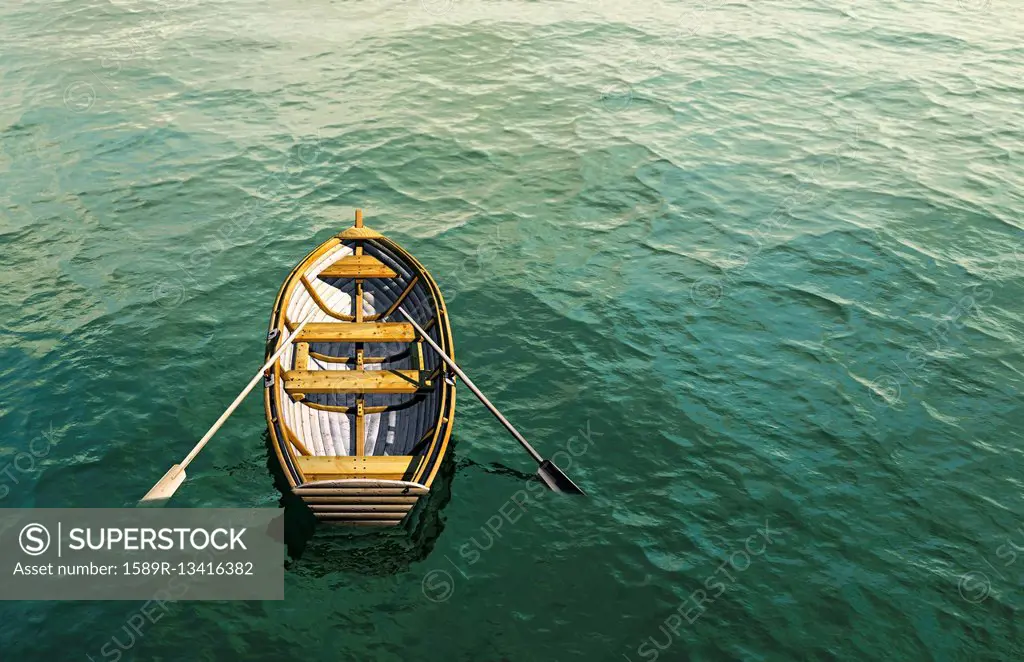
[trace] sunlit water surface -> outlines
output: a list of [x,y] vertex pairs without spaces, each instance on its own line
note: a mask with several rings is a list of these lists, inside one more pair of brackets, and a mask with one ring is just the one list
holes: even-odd
[[[435,274],[449,303],[458,354],[465,368],[545,455],[575,448],[562,467],[590,493],[588,499],[531,496],[524,512],[509,500],[526,485],[532,462],[462,389],[450,496],[413,531],[382,536],[320,530],[288,563],[285,602],[171,604],[137,634],[124,627],[141,603],[9,603],[0,608],[0,660],[21,660],[532,660],[1015,660],[1023,656],[1014,620],[1024,604],[1021,461],[1024,240],[1022,221],[1024,9],[1009,0],[699,2],[337,1],[62,0],[0,6],[0,454],[2,507],[129,506],[197,440],[259,364],[273,296],[295,261],[366,208],[368,223],[404,244]],[[196,462],[174,505],[278,507],[280,497],[268,468],[261,401],[247,402]]]

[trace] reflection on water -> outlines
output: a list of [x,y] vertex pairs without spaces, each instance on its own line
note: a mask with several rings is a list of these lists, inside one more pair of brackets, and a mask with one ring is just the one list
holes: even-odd
[[268,453],[267,466],[281,495],[280,504],[285,510],[286,521],[285,532],[290,571],[315,577],[321,577],[331,573],[348,571],[361,575],[386,575],[407,571],[410,565],[428,557],[444,528],[443,510],[450,500],[456,465],[454,458],[456,438],[451,439],[448,453],[427,496],[419,500],[414,510],[398,526],[383,528],[348,526],[317,521],[312,512],[291,490],[271,446],[269,432],[263,436]]

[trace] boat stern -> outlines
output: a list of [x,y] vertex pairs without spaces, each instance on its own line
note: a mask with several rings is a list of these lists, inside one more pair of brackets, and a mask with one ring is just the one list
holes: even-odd
[[319,521],[358,526],[394,526],[400,524],[413,509],[421,498],[429,493],[429,487],[416,482],[397,480],[363,479],[342,479],[338,480],[323,480],[304,483],[293,488],[293,493],[304,501]]

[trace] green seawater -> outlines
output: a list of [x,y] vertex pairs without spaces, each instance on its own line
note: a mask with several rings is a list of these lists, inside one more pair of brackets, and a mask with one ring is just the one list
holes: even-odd
[[[533,1],[44,0],[0,3],[0,507],[130,506],[199,438],[260,364],[273,296],[294,263],[365,209],[368,224],[400,242],[434,273],[449,304],[458,359],[540,452],[556,458],[589,497],[516,496],[529,482],[533,463],[462,388],[452,462],[434,509],[413,530],[378,534],[323,528],[292,547],[283,602],[170,603],[136,633],[126,626],[142,602],[0,602],[0,660],[257,661],[879,660],[939,662],[1024,659],[1018,622],[1024,603],[1021,400],[1024,338],[1024,6],[1011,0]],[[199,457],[172,504],[181,507],[278,507],[281,499],[269,469],[261,400],[253,396]]]

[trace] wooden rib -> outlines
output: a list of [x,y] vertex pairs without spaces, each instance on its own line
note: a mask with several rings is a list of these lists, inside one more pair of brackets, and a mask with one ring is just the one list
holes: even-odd
[[371,316],[366,319],[370,321],[389,317],[399,306],[411,292],[420,279],[418,273],[410,282],[400,295],[384,313]]
[[[454,386],[442,380],[440,387],[441,395],[440,411],[447,413],[441,415],[435,428],[433,436],[427,449],[424,453],[428,455],[435,444],[440,443],[441,447],[439,453],[438,460],[431,465],[427,462],[423,463],[418,471],[412,477],[414,481],[421,481],[426,480],[428,486],[432,483],[437,474],[444,456],[448,451],[447,447],[451,436],[451,427],[449,423],[455,412],[456,391]],[[450,328],[447,334],[447,339],[451,345]],[[430,465],[429,475],[425,475],[427,470]]]
[[336,319],[343,321],[350,322],[356,319],[352,316],[338,313],[330,308],[315,289],[311,282],[302,274],[300,281],[317,306],[326,314]]
[[312,454],[298,438],[282,418],[280,420],[281,427],[287,442],[295,446],[301,455],[306,456],[311,456]]
[[[421,443],[429,437],[433,435],[436,430],[437,425],[426,432],[424,434],[414,446]],[[447,419],[442,418],[439,424],[444,424]]]
[[350,370],[332,371],[288,371],[283,374],[285,392],[289,394],[300,393],[306,394],[317,393],[417,393],[421,388],[419,372],[406,370],[386,370],[363,371]]
[[335,413],[348,414],[354,412],[355,406],[326,405],[325,404],[315,403],[305,399],[302,404],[313,409]]
[[437,318],[435,317],[429,320],[423,327],[424,331],[429,331],[437,322]]
[[[415,339],[415,331],[411,324],[396,322],[331,323],[315,322],[310,322],[302,330],[296,338],[296,342],[362,342],[397,343],[410,342]],[[297,325],[290,320],[286,320],[286,325],[290,332],[294,330]]]
[[[296,277],[300,278],[322,257],[339,246],[342,242],[337,238],[332,238],[315,249],[301,262],[292,270],[279,292],[274,311],[274,316],[280,315],[280,320],[285,322],[287,318],[287,307],[291,301],[299,282]],[[278,327],[281,331],[280,321]]]
[[[329,356],[321,353],[310,351],[309,356],[317,360],[329,363],[344,364],[354,364],[357,358],[348,356],[342,357]],[[378,364],[387,362],[395,359],[392,357],[369,357],[363,356],[363,364]],[[400,357],[402,355],[395,355]]]
[[364,399],[360,396],[356,401],[355,424],[355,451],[354,455],[359,456],[365,455],[365,432],[364,409]]
[[322,270],[318,275],[321,279],[326,278],[395,278],[399,274],[372,255],[347,255]]
[[423,344],[421,340],[418,340],[416,344],[417,348],[417,368],[421,371],[425,370],[425,366],[423,350]]
[[426,431],[423,435],[407,452],[411,455],[420,455],[420,451],[425,442],[432,438],[437,432],[438,428],[445,425],[448,420],[446,417],[442,417],[438,423],[438,424]]
[[[273,420],[280,423],[281,429],[281,437],[279,438],[277,434],[277,428],[273,425],[268,425],[275,447],[284,468],[282,453],[287,453],[289,457],[294,458],[297,450],[291,443],[289,436],[291,432],[285,420],[283,412],[279,403],[277,410],[277,418]],[[267,393],[274,391],[275,400],[277,397],[277,385],[281,383],[283,372],[280,359],[273,364],[273,372],[274,384],[272,388],[263,390]],[[303,446],[303,450],[308,450]],[[301,450],[297,451],[302,454]],[[295,437],[293,433],[291,436]]]

